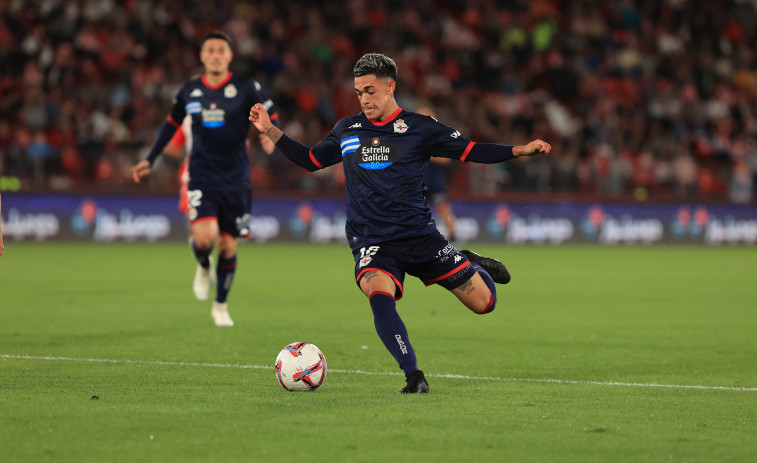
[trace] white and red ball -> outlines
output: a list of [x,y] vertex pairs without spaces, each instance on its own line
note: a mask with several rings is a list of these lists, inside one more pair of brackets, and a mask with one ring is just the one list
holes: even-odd
[[278,380],[283,387],[290,391],[309,391],[317,389],[324,381],[327,371],[327,365],[325,357],[315,344],[304,342],[296,342],[288,345],[280,351],[275,362],[275,369]]

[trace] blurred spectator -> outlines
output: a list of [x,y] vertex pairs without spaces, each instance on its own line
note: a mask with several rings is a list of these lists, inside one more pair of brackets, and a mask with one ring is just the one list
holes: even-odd
[[[753,187],[757,170],[757,27],[756,2],[700,2],[673,0],[623,0],[451,1],[325,0],[321,2],[154,0],[64,2],[60,0],[38,2],[0,1],[0,173],[21,177],[24,189],[66,188],[116,190],[132,188],[122,166],[132,165],[150,143],[181,82],[199,67],[197,39],[208,30],[222,27],[234,37],[237,57],[232,71],[259,79],[277,104],[286,130],[308,144],[321,139],[337,119],[359,111],[350,79],[343,78],[362,53],[376,50],[394,57],[400,68],[397,102],[408,110],[417,106],[416,97],[432,103],[443,121],[477,141],[517,144],[521,139],[544,138],[557,148],[553,157],[540,163],[496,166],[460,165],[450,183],[450,195],[469,193],[496,194],[504,191],[561,192],[620,197],[641,191],[650,199],[716,199],[744,202],[754,201]],[[329,193],[339,191],[343,181],[337,169],[308,177],[275,156],[254,156],[253,175],[267,191],[303,188]],[[153,189],[172,193],[176,186],[156,175]]]

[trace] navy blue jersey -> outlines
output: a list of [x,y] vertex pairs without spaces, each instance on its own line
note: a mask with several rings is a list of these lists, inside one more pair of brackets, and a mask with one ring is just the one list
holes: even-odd
[[385,121],[375,122],[367,119],[363,113],[342,119],[335,125],[330,134],[310,150],[310,159],[319,168],[342,162],[345,175],[347,216],[346,235],[352,249],[387,241],[426,235],[437,231],[424,191],[424,177],[431,155],[464,160],[474,144],[455,130],[427,116],[405,111],[400,108]]
[[238,78],[229,73],[228,78],[218,86],[210,86],[204,76],[185,83],[176,96],[169,120],[175,126],[181,124],[186,114],[192,117],[192,147],[189,166],[189,189],[233,190],[242,187],[251,189],[250,164],[245,144],[248,135],[250,124],[248,117],[251,106],[259,102],[265,107],[273,121],[277,119],[272,101],[264,94],[259,83],[251,79]]

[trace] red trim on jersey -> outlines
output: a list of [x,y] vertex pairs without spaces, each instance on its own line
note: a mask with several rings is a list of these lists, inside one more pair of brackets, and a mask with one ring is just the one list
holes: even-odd
[[227,75],[223,81],[218,84],[214,86],[209,83],[207,79],[205,74],[202,75],[202,81],[205,86],[210,89],[214,90],[220,88],[228,83],[232,76],[232,72],[228,72]]
[[188,201],[188,163],[186,160],[189,158],[185,158],[185,162],[182,162],[178,170],[178,173],[180,185],[180,198],[178,207],[179,211],[180,211],[186,214],[189,210]]
[[177,128],[180,128],[180,124],[179,124],[175,121],[173,119],[169,114],[167,117],[167,121],[172,125]]
[[465,262],[451,271],[445,274],[433,279],[426,281],[424,285],[429,286],[439,281],[445,279],[453,275],[461,270],[467,266],[471,265],[470,264],[469,262]]
[[201,217],[203,218],[199,218],[192,221],[191,222],[192,225],[203,222],[208,221],[216,221],[217,223],[218,219],[215,217]]
[[324,168],[324,166],[316,160],[316,159],[313,154],[312,147],[309,151],[309,155],[310,159],[314,164],[314,165],[320,169]]
[[393,297],[394,296],[389,293],[384,291],[374,291],[369,294],[369,300],[375,295],[383,295],[391,297]]
[[278,119],[279,118],[279,114],[276,112],[269,116],[270,121],[274,121]]
[[176,131],[174,135],[169,142],[169,144],[170,144],[177,147],[182,147],[184,146],[186,141],[186,137],[183,129],[181,129]]
[[383,126],[394,120],[403,110],[402,108],[398,108],[397,110],[386,119],[383,121],[379,122],[372,120],[368,120],[374,125],[379,126]]
[[395,276],[385,270],[377,268],[366,268],[361,271],[358,275],[355,282],[359,285],[357,286],[360,287],[360,281],[364,273],[368,271],[377,271],[385,274],[390,277],[394,281],[396,286],[399,291],[399,296],[393,296],[396,301],[402,298],[403,293],[403,289],[401,284]]
[[463,162],[465,161],[468,155],[472,148],[475,144],[475,142],[471,141],[466,148],[464,152],[460,158],[460,161]]

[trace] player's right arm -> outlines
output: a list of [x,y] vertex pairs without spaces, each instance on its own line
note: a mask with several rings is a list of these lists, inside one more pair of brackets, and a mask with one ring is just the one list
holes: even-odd
[[152,165],[157,158],[164,150],[176,132],[181,129],[181,125],[178,121],[183,121],[185,114],[185,103],[182,97],[182,91],[180,90],[175,99],[171,113],[163,122],[159,129],[157,137],[146,159],[139,162],[131,168],[132,175],[135,182],[138,183],[149,174]]
[[259,131],[269,137],[279,150],[283,152],[291,161],[311,172],[341,162],[341,150],[335,136],[331,134],[312,148],[292,139],[285,134],[272,123],[266,110],[261,104],[257,103],[251,108],[249,119]]

